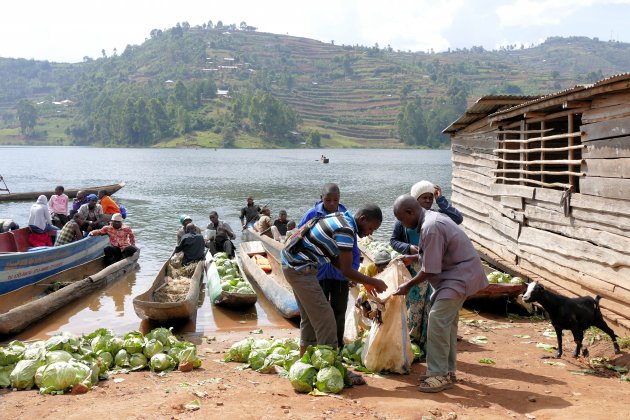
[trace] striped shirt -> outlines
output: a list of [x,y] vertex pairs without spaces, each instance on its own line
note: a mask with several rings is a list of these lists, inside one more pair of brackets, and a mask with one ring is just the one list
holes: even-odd
[[355,243],[356,231],[356,226],[353,217],[348,211],[344,213],[334,213],[322,218],[315,224],[295,247],[290,252],[283,248],[281,255],[284,263],[289,266],[297,270],[303,269],[309,266],[317,266],[329,263],[338,257],[340,251],[352,251]]

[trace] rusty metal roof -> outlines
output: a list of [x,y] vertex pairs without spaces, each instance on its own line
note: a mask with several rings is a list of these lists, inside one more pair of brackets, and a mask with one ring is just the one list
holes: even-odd
[[[519,109],[540,103],[543,103],[552,99],[575,94],[584,91],[586,91],[609,84],[630,79],[630,73],[623,73],[605,78],[595,83],[591,84],[577,85],[571,88],[550,94],[541,96],[487,96],[480,98],[477,102],[467,109],[467,111],[443,131],[443,133],[454,133],[479,120],[488,116],[498,117],[499,119],[503,115]],[[507,102],[502,105],[498,103],[502,98]],[[508,101],[513,100],[511,104]]]

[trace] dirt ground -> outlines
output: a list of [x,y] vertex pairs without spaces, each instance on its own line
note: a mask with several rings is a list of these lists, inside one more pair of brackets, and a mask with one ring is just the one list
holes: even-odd
[[[542,335],[549,326],[545,321],[517,320],[468,315],[460,323],[460,334],[463,338],[458,347],[458,383],[453,389],[437,394],[424,394],[417,391],[415,385],[425,369],[425,363],[414,364],[411,375],[366,375],[367,385],[346,389],[337,396],[313,396],[294,392],[289,381],[274,374],[265,374],[239,369],[240,364],[222,362],[223,353],[233,343],[250,334],[245,324],[243,330],[220,333],[208,333],[207,337],[192,338],[199,344],[198,353],[204,357],[202,368],[187,373],[173,372],[161,377],[148,371],[116,375],[106,381],[101,381],[92,391],[82,395],[42,396],[36,391],[22,391],[0,390],[0,411],[2,418],[126,418],[147,419],[224,418],[299,419],[306,418],[429,419],[507,418],[548,419],[553,418],[628,419],[630,395],[630,382],[622,382],[616,373],[602,368],[603,374],[585,374],[584,369],[590,369],[589,359],[570,357],[574,347],[570,332],[565,332],[564,342],[567,353],[560,360],[540,358],[551,354],[537,347],[537,343],[555,344],[555,338]],[[590,347],[590,357],[607,357],[613,365],[628,366],[630,359],[628,348],[623,349],[621,355],[614,355],[611,341],[597,340]],[[296,337],[299,330],[264,330],[254,337]],[[201,407],[193,411],[184,406],[196,399]],[[496,363],[491,365],[479,363],[483,359],[491,359]]]

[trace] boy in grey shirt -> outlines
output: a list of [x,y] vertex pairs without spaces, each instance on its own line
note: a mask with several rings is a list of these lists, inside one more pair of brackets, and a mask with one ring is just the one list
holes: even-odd
[[394,215],[406,228],[416,228],[420,233],[419,253],[415,255],[406,255],[401,258],[405,266],[419,260],[421,269],[414,278],[400,286],[395,295],[406,295],[413,286],[424,281],[429,281],[434,291],[431,296],[432,306],[429,316],[426,350],[427,356],[427,374],[420,382],[418,390],[422,392],[437,392],[452,388],[455,379],[456,361],[457,328],[460,309],[467,297],[486,287],[488,283],[480,259],[469,238],[449,217],[437,212],[426,211],[411,195],[404,195],[397,198],[394,204]]

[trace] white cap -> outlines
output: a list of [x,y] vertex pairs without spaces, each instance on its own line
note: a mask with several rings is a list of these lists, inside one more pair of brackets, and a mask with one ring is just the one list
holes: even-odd
[[435,194],[435,188],[434,184],[426,180],[422,180],[412,186],[410,193],[416,200],[423,194],[428,193]]
[[123,220],[123,218],[121,214],[120,213],[116,213],[112,215],[111,221],[115,221],[122,222]]

